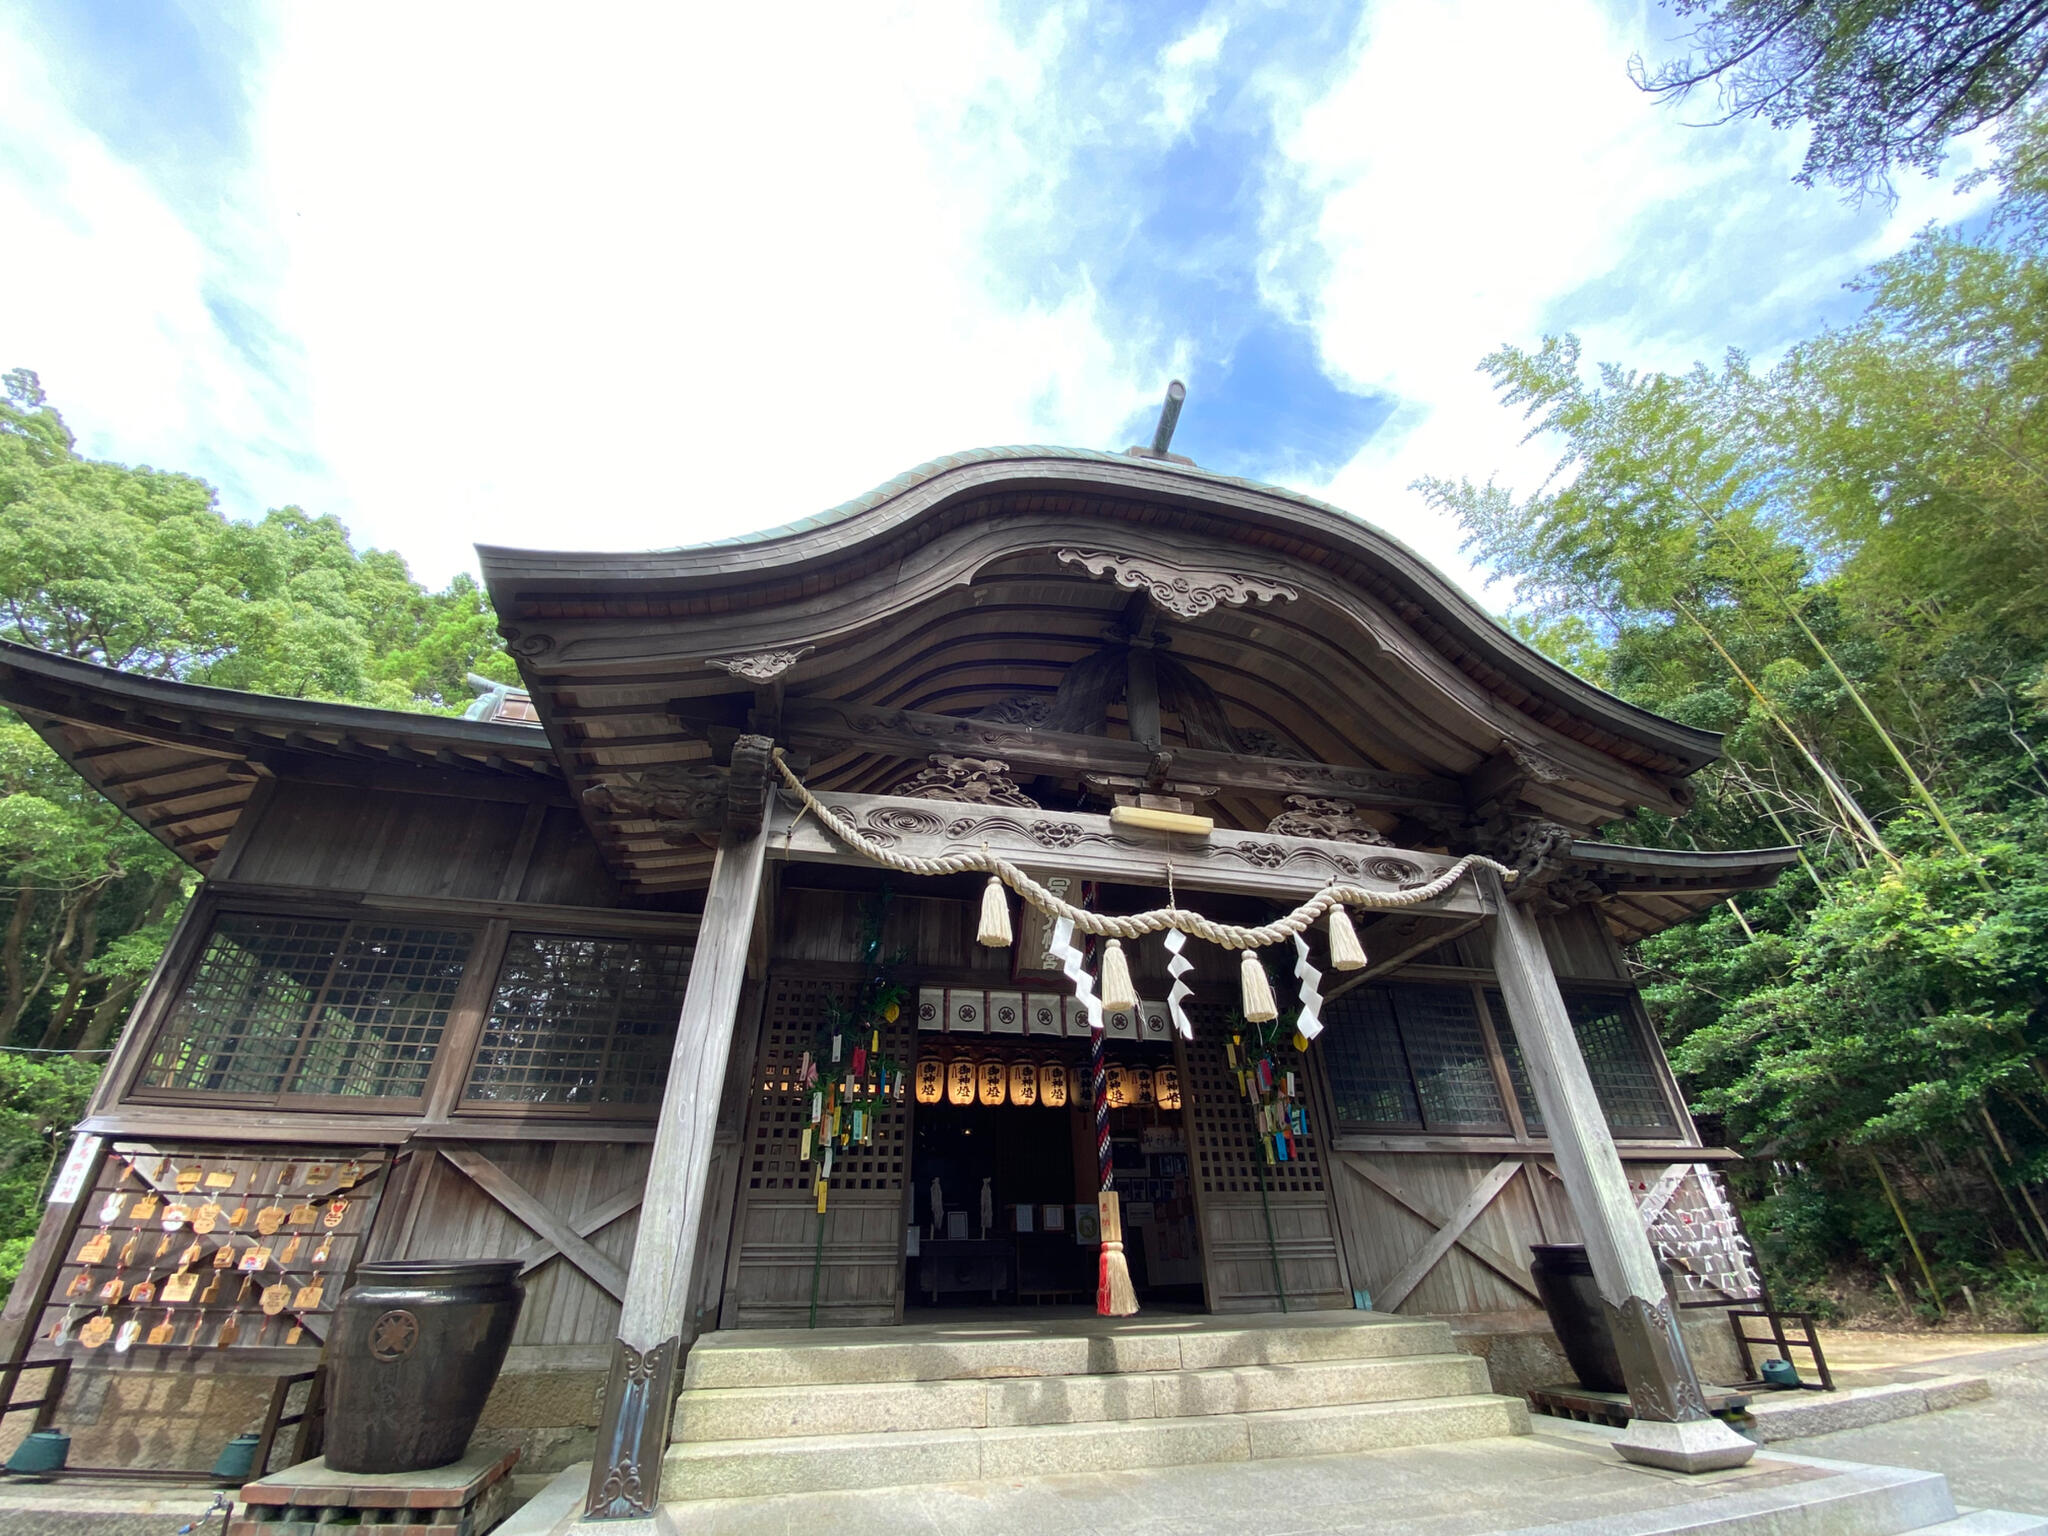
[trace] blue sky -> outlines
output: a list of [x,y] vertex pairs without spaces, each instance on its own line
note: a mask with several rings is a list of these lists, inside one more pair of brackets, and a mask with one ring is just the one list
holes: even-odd
[[1926,222],[1970,213],[1945,183],[1907,182],[1899,206],[1854,208],[1792,184],[1799,139],[1760,128],[1692,129],[1627,84],[1627,57],[1667,51],[1677,26],[1662,9],[1571,0],[1381,4],[970,4],[751,7],[306,6],[126,0],[0,5],[0,366],[35,368],[89,453],[202,473],[235,516],[290,502],[344,517],[361,541],[398,549],[434,583],[470,566],[472,542],[631,549],[719,537],[818,511],[933,455],[982,444],[1044,441],[1113,448],[1143,440],[1168,377],[1190,385],[1177,447],[1208,467],[1306,489],[1383,526],[1467,580],[1455,537],[1407,487],[1425,472],[1533,485],[1550,463],[1474,370],[1489,349],[1576,329],[1592,358],[1669,368],[1737,346],[1764,357],[1855,308],[1843,282]]

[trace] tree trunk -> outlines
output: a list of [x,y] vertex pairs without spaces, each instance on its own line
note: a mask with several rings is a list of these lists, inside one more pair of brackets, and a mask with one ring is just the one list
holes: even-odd
[[[84,1031],[72,1047],[73,1054],[81,1060],[88,1060],[108,1046],[117,1028],[124,1021],[129,1005],[147,978],[139,975],[116,981],[92,1011]],[[183,888],[183,871],[174,869],[158,883],[135,930],[145,929],[162,920]]]
[[60,953],[55,960],[66,981],[64,998],[53,1010],[42,1041],[44,1048],[53,1049],[60,1045],[79,1011],[86,993],[93,980],[89,967],[97,949],[99,902],[108,882],[104,880],[95,883],[81,901],[75,949],[67,955]]
[[4,972],[5,986],[4,1006],[0,1006],[0,1041],[10,1037],[26,1003],[22,952],[37,893],[32,876],[24,874],[18,886],[14,909],[10,916],[5,933],[4,947],[0,947],[0,972]]

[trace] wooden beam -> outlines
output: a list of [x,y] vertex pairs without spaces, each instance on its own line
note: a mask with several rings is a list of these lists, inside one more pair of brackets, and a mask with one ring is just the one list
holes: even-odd
[[459,1144],[439,1146],[439,1153],[524,1224],[551,1243],[566,1259],[617,1300],[623,1300],[627,1285],[627,1275],[617,1264],[589,1243],[551,1209],[495,1163],[471,1147]]
[[[639,1207],[643,1203],[640,1189],[630,1189],[599,1205],[579,1213],[567,1224],[580,1237],[587,1238]],[[561,1253],[551,1239],[540,1238],[508,1257],[521,1264],[521,1276],[527,1274]]]
[[1526,907],[1508,901],[1497,876],[1487,869],[1480,874],[1497,908],[1491,929],[1493,966],[1552,1147],[1552,1153],[1581,1233],[1628,1389],[1633,1417],[1615,1447],[1625,1459],[1691,1473],[1744,1464],[1756,1447],[1710,1416],[1626,1175],[1588,1072],[1536,920]]
[[691,1309],[717,1124],[765,869],[769,832],[759,827],[748,837],[729,830],[721,836],[710,878],[696,953],[687,982],[645,1187],[642,1219],[622,1308],[585,1503],[590,1518],[651,1520],[659,1505],[661,1471],[680,1356],[696,1326]]
[[[870,750],[920,760],[938,751],[1000,758],[1019,771],[1074,777],[1095,774],[1143,778],[1150,772],[1155,750],[1143,743],[944,715],[807,698],[784,701],[781,721],[787,741],[815,750],[858,745]],[[1178,778],[1271,797],[1295,793],[1331,796],[1357,804],[1407,808],[1423,805],[1463,811],[1463,789],[1454,779],[1394,773],[1372,768],[1250,756],[1190,748],[1175,748],[1174,773]]]
[[1435,1229],[1398,1275],[1373,1297],[1375,1310],[1394,1312],[1452,1247],[1461,1246],[1534,1301],[1541,1301],[1525,1265],[1517,1265],[1511,1258],[1469,1233],[1469,1227],[1524,1165],[1519,1158],[1502,1159],[1484,1176],[1457,1209],[1446,1218],[1424,1200],[1402,1189],[1390,1176],[1360,1157],[1339,1157],[1340,1164]]
[[245,776],[218,780],[192,787],[127,797],[121,802],[123,809],[133,813],[153,806],[174,804],[181,801],[200,798],[233,790],[247,791],[255,780]]
[[[1445,855],[1217,828],[1206,837],[1118,830],[1104,816],[904,798],[823,792],[817,799],[850,815],[856,828],[883,841],[892,852],[930,857],[986,848],[1030,869],[1080,874],[1083,878],[1164,887],[1170,871],[1177,888],[1235,892],[1281,900],[1302,899],[1336,881],[1394,893],[1406,885],[1427,882],[1456,861]],[[798,817],[779,803],[770,821],[769,852],[778,859],[871,866],[873,862],[819,825],[816,816]],[[1486,914],[1486,898],[1469,878],[1438,899],[1402,910],[1470,919]]]

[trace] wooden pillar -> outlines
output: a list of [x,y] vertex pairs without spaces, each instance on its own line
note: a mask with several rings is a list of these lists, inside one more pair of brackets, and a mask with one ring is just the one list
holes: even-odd
[[659,1504],[662,1455],[666,1447],[676,1372],[687,1327],[715,1133],[762,883],[767,839],[757,820],[753,828],[727,826],[717,850],[685,994],[657,1129],[585,1506],[585,1522],[654,1521]]
[[1483,872],[1498,910],[1491,928],[1494,969],[1546,1127],[1551,1149],[1582,1234],[1623,1369],[1634,1415],[1615,1446],[1625,1459],[1690,1472],[1742,1465],[1757,1448],[1710,1415],[1625,1174],[1585,1064],[1536,920],[1527,907],[1507,899],[1497,875]]

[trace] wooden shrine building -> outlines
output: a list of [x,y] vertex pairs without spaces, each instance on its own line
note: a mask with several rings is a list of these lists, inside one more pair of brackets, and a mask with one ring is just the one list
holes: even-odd
[[[1146,1308],[1250,1312],[1343,1307],[1453,1316],[1534,1308],[1529,1243],[1586,1240],[1611,1306],[1649,1319],[1629,1360],[1638,1418],[1689,1423],[1684,1352],[1662,1342],[1645,1218],[1725,1151],[1701,1144],[1632,985],[1620,947],[1776,877],[1793,852],[1679,853],[1598,842],[1600,828],[1641,808],[1681,815],[1718,739],[1610,698],[1524,646],[1406,548],[1330,506],[1155,455],[1028,448],[965,453],[930,463],[836,509],[762,534],[645,555],[482,550],[483,571],[526,690],[488,693],[465,720],[273,698],[127,676],[0,645],[0,694],[93,786],[205,877],[106,1071],[5,1317],[8,1362],[72,1361],[65,1421],[96,1464],[202,1465],[279,1374],[308,1368],[352,1265],[367,1257],[519,1257],[528,1300],[485,1432],[523,1442],[535,1467],[596,1454],[592,1511],[624,1517],[652,1506],[679,1360],[702,1330],[893,1323],[954,1308],[1093,1302],[1096,1149],[1087,1095],[1088,1023],[1039,914],[1024,907],[1010,948],[975,942],[986,877],[892,874],[862,851],[997,853],[1073,904],[1113,915],[1179,903],[1219,922],[1261,925],[1336,881],[1397,898],[1480,852],[1515,876],[1475,869],[1430,901],[1352,913],[1369,964],[1339,973],[1313,929],[1323,1031],[1304,1052],[1278,1047],[1294,1086],[1278,1154],[1233,1066],[1240,957],[1191,941],[1187,1039],[1170,1023],[1168,955],[1152,937],[1128,943],[1140,1006],[1109,1017],[1110,1134],[1132,1275]],[[860,1043],[881,1075],[833,1171],[821,1220],[804,1068],[834,1007],[884,970],[904,1004]],[[1295,949],[1266,951],[1283,1018],[1295,1006]],[[171,1204],[216,1209],[207,1232],[158,1233]],[[839,823],[798,805],[775,754]],[[291,1297],[268,1315],[254,1299],[283,1276]],[[258,1244],[273,1274],[239,1268]]]

